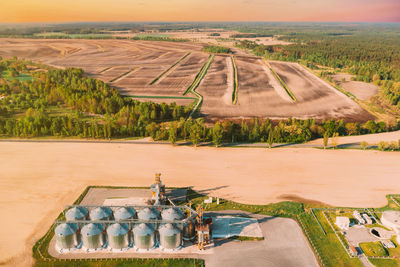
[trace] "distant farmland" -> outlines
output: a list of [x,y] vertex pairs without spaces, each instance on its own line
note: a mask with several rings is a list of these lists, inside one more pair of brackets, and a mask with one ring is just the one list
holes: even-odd
[[279,119],[294,117],[303,119],[308,118],[322,119],[333,118],[343,118],[350,121],[364,121],[374,118],[350,99],[296,63],[276,62],[267,63],[256,57],[232,55],[216,55],[212,60],[206,74],[194,92],[184,95],[198,76],[200,71],[207,62],[209,54],[202,52],[203,45],[193,43],[120,40],[82,40],[78,39],[58,40],[0,39],[0,55],[4,58],[17,56],[61,68],[73,67],[82,68],[89,76],[100,79],[119,90],[121,94],[134,97],[142,101],[171,102],[187,105],[197,100],[200,104],[200,113],[209,120],[249,118],[253,117]]

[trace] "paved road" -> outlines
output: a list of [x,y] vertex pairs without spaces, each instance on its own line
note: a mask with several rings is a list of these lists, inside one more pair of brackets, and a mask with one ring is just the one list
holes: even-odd
[[205,262],[207,267],[222,266],[239,267],[243,266],[250,267],[266,267],[282,266],[289,267],[293,266],[300,267],[311,267],[319,265],[301,229],[295,221],[291,219],[256,215],[256,217],[259,221],[264,237],[264,241],[245,241],[241,242],[235,241],[220,241],[215,243],[214,253],[205,257]]

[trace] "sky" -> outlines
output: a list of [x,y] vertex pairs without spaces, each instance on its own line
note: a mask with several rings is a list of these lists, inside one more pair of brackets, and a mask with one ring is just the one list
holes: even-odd
[[400,0],[0,0],[0,22],[4,23],[25,22],[55,22],[124,21],[292,21],[371,22],[400,22]]

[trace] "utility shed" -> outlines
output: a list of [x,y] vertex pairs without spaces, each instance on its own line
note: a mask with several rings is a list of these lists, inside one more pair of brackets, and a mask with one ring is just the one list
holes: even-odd
[[338,216],[337,218],[336,216],[336,220],[335,224],[342,230],[348,230],[349,228],[350,223],[350,219],[348,217],[342,216]]

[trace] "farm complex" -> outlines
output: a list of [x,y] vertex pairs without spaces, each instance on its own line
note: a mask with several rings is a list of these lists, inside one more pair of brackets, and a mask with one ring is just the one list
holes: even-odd
[[374,118],[356,103],[330,85],[320,79],[299,64],[282,62],[268,62],[256,57],[240,53],[229,55],[216,54],[212,56],[201,51],[205,44],[182,42],[166,42],[119,40],[50,40],[0,39],[0,56],[7,58],[15,56],[62,68],[74,67],[83,69],[89,76],[100,79],[119,90],[121,94],[133,97],[143,101],[165,102],[186,105],[193,103],[194,111],[199,110],[202,115],[211,120],[226,119],[243,119],[255,117],[276,119],[291,118],[313,118],[317,119],[336,118],[358,121],[364,121]]

